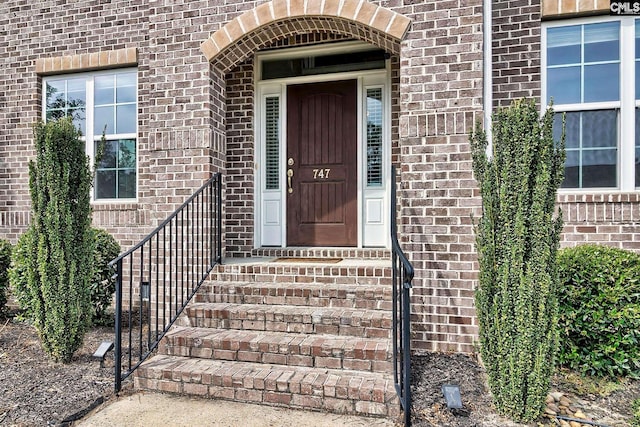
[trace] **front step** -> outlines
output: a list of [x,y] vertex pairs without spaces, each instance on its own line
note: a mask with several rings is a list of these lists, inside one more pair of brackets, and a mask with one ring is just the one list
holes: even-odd
[[392,290],[390,286],[378,285],[361,285],[346,287],[342,285],[311,284],[237,283],[217,282],[204,284],[202,291],[197,294],[195,301],[200,302],[245,304],[263,304],[343,308],[374,310],[392,310]]
[[391,343],[389,339],[368,339],[349,336],[305,335],[276,332],[257,332],[242,330],[231,330],[185,327],[175,327],[162,342],[159,349],[160,354],[234,361],[243,361],[294,366],[356,370],[387,373],[391,371],[393,365],[389,361],[392,356]]
[[[275,262],[271,259],[249,259],[218,266],[208,283],[204,284],[158,347],[158,355],[147,361],[136,371],[135,384],[140,388],[314,410],[363,415],[397,417],[401,409],[393,386],[391,328],[391,271],[388,260],[379,260],[364,250],[360,258],[328,263],[318,259],[308,264]],[[296,257],[297,251],[282,250],[276,256]],[[303,254],[319,256],[318,250],[303,250]]]
[[399,412],[395,390],[391,380],[378,374],[346,370],[293,367],[245,362],[226,361],[159,355],[141,365],[135,379],[136,388],[159,390],[164,392],[181,393],[211,398],[221,398],[239,402],[258,403],[310,410],[322,410],[338,413],[397,417]]
[[392,324],[391,313],[387,311],[371,310],[333,309],[300,306],[264,305],[217,303],[192,303],[185,309],[186,315],[177,320],[177,324],[181,326],[193,326],[205,328],[240,329],[258,331],[268,331],[291,332],[311,334],[327,334],[356,336],[370,338],[389,338]]

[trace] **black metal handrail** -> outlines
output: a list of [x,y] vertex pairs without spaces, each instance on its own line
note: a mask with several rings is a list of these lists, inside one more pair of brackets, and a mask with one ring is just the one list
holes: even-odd
[[222,245],[222,195],[221,174],[217,173],[142,241],[110,262],[110,267],[115,268],[116,290],[115,317],[115,392],[119,393],[123,381],[134,372],[137,367],[148,358],[216,265],[221,263]]
[[394,384],[403,409],[405,426],[411,426],[411,361],[410,332],[410,291],[414,274],[414,268],[400,247],[397,234],[397,212],[396,169],[392,166],[391,207],[391,225],[393,288],[393,350]]

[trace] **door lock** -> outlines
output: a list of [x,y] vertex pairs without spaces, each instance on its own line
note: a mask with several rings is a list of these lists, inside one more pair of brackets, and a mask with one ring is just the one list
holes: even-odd
[[295,163],[293,158],[289,158],[287,164],[288,162],[288,166],[293,166]]

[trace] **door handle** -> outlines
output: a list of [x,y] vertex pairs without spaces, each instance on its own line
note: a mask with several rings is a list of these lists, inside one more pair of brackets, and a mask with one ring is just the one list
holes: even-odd
[[287,172],[288,194],[289,192],[289,194],[293,193],[292,182],[292,178],[294,174],[294,173],[293,169],[288,169]]

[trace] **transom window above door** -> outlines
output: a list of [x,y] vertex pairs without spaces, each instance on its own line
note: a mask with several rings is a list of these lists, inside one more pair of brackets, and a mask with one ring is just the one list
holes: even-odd
[[[53,76],[43,79],[43,115],[47,121],[70,115],[74,123],[80,130],[86,143],[86,152],[93,161],[99,155],[99,161],[97,165],[93,197],[94,201],[136,199],[137,184],[137,69],[125,69],[114,71]],[[101,142],[104,134],[105,144]]]
[[262,80],[266,80],[324,74],[381,69],[385,69],[385,60],[389,57],[383,50],[377,49],[346,53],[322,54],[312,55],[294,58],[276,59],[269,59],[262,61]]

